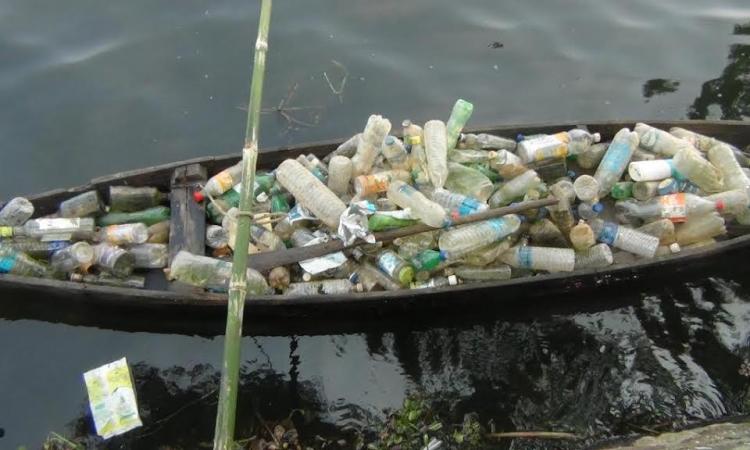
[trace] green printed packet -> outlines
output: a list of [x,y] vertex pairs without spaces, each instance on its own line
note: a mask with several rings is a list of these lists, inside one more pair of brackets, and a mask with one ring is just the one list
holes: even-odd
[[84,373],[84,379],[88,392],[89,402],[97,433],[105,440],[143,425],[139,416],[133,381],[126,357],[113,362]]

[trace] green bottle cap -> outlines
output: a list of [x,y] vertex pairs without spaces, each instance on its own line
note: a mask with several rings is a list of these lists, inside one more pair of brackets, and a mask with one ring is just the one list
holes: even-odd
[[411,281],[413,281],[415,274],[413,267],[409,266],[405,266],[407,267],[402,268],[398,275],[398,279],[401,285],[408,286]]

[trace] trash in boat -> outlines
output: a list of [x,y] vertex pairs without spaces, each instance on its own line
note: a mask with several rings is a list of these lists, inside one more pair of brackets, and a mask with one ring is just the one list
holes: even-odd
[[[750,224],[748,158],[731,144],[681,128],[661,130],[641,122],[608,136],[581,128],[561,129],[554,133],[523,136],[463,133],[475,106],[459,99],[445,120],[430,120],[422,125],[404,119],[397,131],[383,115],[370,115],[360,131],[327,155],[298,154],[269,171],[258,171],[253,182],[250,239],[247,251],[251,254],[300,250],[299,258],[259,271],[248,269],[249,294],[330,295],[383,290],[439,288],[549,273],[601,268],[637,259],[651,259],[714,244],[726,236],[733,223]],[[205,209],[206,226],[200,228],[205,248],[189,251],[170,242],[170,206],[177,197],[159,186],[115,186],[73,193],[51,211],[36,211],[33,203],[19,196],[0,208],[0,273],[125,288],[142,288],[155,277],[145,275],[163,269],[168,280],[216,292],[226,292],[230,278],[242,186],[240,164],[220,169],[188,195],[188,206]],[[554,202],[498,217],[488,216],[494,209],[542,199]],[[307,254],[302,248],[318,249],[336,243],[342,244],[329,252]],[[403,232],[390,239],[377,238]]]
[[89,403],[97,433],[105,440],[141,426],[133,380],[126,358],[123,358],[84,373],[84,378],[89,398]]

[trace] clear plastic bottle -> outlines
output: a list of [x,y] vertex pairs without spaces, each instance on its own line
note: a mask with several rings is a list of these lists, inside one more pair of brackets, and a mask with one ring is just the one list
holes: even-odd
[[581,219],[588,220],[598,217],[604,209],[603,203],[589,203],[583,202],[578,205],[577,210],[578,215]]
[[517,231],[521,224],[521,219],[516,215],[507,215],[502,217],[465,225],[448,231],[442,234],[439,239],[439,247],[445,254],[448,259],[455,260],[473,251],[498,241]]
[[117,277],[124,278],[130,275],[134,269],[135,261],[135,257],[131,254],[122,248],[105,243],[102,243],[94,246],[94,266]]
[[5,273],[15,275],[33,277],[44,277],[48,272],[47,266],[39,262],[22,252],[17,251],[10,247],[0,243],[0,273]]
[[477,267],[465,265],[457,266],[452,269],[454,274],[460,278],[466,280],[480,281],[503,280],[510,279],[512,275],[510,266],[503,264],[503,265],[484,267]]
[[674,169],[707,193],[721,192],[724,188],[722,174],[719,169],[703,158],[700,152],[696,150],[691,147],[681,149],[673,158]]
[[271,251],[282,250],[286,248],[281,238],[273,232],[262,226],[251,224],[250,229],[250,238],[258,247],[262,251]]
[[370,173],[376,158],[381,152],[385,138],[391,130],[391,122],[379,115],[371,115],[368,120],[357,148],[356,154],[352,157],[353,171],[353,176],[356,176]]
[[660,181],[672,177],[679,177],[680,175],[674,169],[672,160],[660,159],[654,159],[656,160],[644,161],[639,161],[631,162],[628,166],[628,173],[633,181],[639,182],[642,181]]
[[589,223],[596,236],[598,241],[646,258],[653,258],[659,245],[659,239],[653,236],[610,222],[606,222],[600,219],[593,219]]
[[76,218],[99,215],[104,212],[104,205],[97,191],[91,190],[73,197],[60,203],[58,213],[59,216],[65,218]]
[[448,150],[456,148],[461,132],[471,116],[474,108],[472,104],[462,99],[458,99],[454,105],[449,119],[446,124],[446,141]]
[[443,287],[454,286],[458,284],[458,278],[454,275],[446,277],[436,277],[423,281],[411,283],[410,286],[411,289],[419,289],[438,288]]
[[505,181],[510,180],[528,171],[530,169],[525,166],[518,156],[506,150],[499,150],[489,162],[490,167],[498,173]]
[[553,135],[544,135],[527,138],[518,143],[517,153],[525,163],[550,159],[561,159],[571,155],[577,155],[585,151],[594,143],[599,142],[600,138],[599,133],[591,134],[584,130],[578,129],[573,129],[569,131],[557,133]]
[[632,184],[632,195],[636,200],[645,201],[652,199],[658,194],[658,189],[661,182],[655,181],[639,181]]
[[494,188],[493,183],[481,172],[477,170],[458,163],[448,162],[449,173],[448,177],[444,185],[445,189],[475,198],[485,203],[492,193]]
[[16,197],[9,201],[0,211],[0,226],[9,226],[11,227],[23,225],[26,221],[30,219],[34,213],[34,206],[30,201],[23,197]]
[[569,272],[574,270],[575,262],[575,253],[572,249],[566,248],[536,247],[532,246],[517,246],[503,254],[501,258],[505,263],[517,268],[537,270],[542,270],[552,272]]
[[750,191],[750,179],[745,173],[735,157],[732,149],[726,144],[719,143],[709,149],[707,153],[709,161],[720,171],[723,177],[724,185],[727,190],[742,189],[740,190]]
[[0,242],[0,245],[5,245],[19,252],[25,253],[33,258],[47,259],[54,253],[71,245],[70,241],[58,241],[42,242],[35,239],[27,238],[18,239],[8,240]]
[[94,262],[94,250],[92,246],[86,242],[77,242],[70,246],[56,252],[50,258],[50,267],[54,272],[64,274],[71,273],[78,270],[85,273]]
[[305,155],[299,155],[296,159],[297,163],[298,162],[323,183],[327,183],[327,174],[325,173],[319,168],[314,165],[309,161]]
[[584,169],[592,169],[597,167],[609,147],[610,143],[597,143],[592,145],[585,150],[578,154],[576,159],[579,166]]
[[451,162],[463,164],[473,164],[486,163],[495,158],[496,156],[496,152],[483,150],[469,149],[453,149],[448,151],[448,161]]
[[426,196],[415,189],[410,185],[398,180],[393,180],[387,192],[388,198],[402,208],[410,208],[412,216],[420,220],[427,225],[436,228],[442,227],[447,221],[447,215],[444,209],[438,204],[428,199]]
[[148,240],[148,227],[142,223],[131,223],[133,224],[112,225],[102,228],[97,232],[96,242],[106,242],[113,245],[119,245],[142,244]]
[[399,255],[406,259],[410,259],[420,252],[426,249],[433,248],[436,243],[436,232],[432,231],[401,237],[394,240],[394,244],[398,249]]
[[447,180],[449,172],[447,161],[447,152],[446,129],[445,125],[442,121],[436,120],[432,120],[425,123],[423,132],[424,138],[424,148],[427,164],[428,177],[435,188],[442,188]]
[[725,234],[727,232],[724,219],[717,213],[712,213],[692,218],[685,223],[677,226],[675,231],[676,241],[680,246],[686,246],[692,244],[711,238]]
[[672,127],[669,131],[670,134],[691,144],[697,149],[705,153],[712,147],[722,142],[714,138],[710,137],[679,127]]
[[489,209],[487,204],[471,197],[443,189],[435,189],[432,194],[432,200],[442,206],[447,212],[451,213],[452,217],[459,216],[457,217],[466,216]]
[[165,268],[168,264],[169,253],[167,244],[153,244],[146,243],[128,247],[128,252],[134,256],[135,260],[134,268],[138,269],[156,269]]
[[648,223],[636,229],[637,231],[657,237],[660,241],[660,245],[668,245],[675,242],[675,224],[669,219],[660,219]]
[[506,238],[466,254],[459,260],[463,263],[470,266],[481,267],[489,265],[497,261],[500,256],[511,248],[515,242],[514,236],[510,236]]
[[360,175],[354,179],[354,189],[357,196],[361,197],[365,197],[384,192],[388,190],[392,180],[400,180],[404,182],[408,182],[412,179],[409,172],[402,170],[395,170],[395,169],[368,175]]
[[606,267],[612,264],[614,260],[612,252],[609,246],[603,243],[599,243],[583,251],[576,252],[575,257],[575,270]]
[[548,218],[542,218],[533,223],[530,228],[528,233],[534,245],[556,247],[568,247],[568,242],[558,226]]
[[169,243],[170,225],[170,221],[162,221],[148,227],[148,234],[149,236],[147,242],[152,243]]
[[218,197],[233,187],[241,182],[242,172],[243,169],[242,160],[234,165],[221,171],[209,179],[202,190],[196,191],[193,195],[196,202],[203,202],[208,195],[214,197]]
[[382,151],[383,155],[392,169],[403,170],[409,170],[410,166],[409,155],[404,146],[401,140],[393,136],[387,136],[385,139],[384,146]]
[[[225,261],[203,256],[195,255],[183,250],[174,257],[168,272],[168,278],[184,283],[216,291],[227,291],[232,273],[232,262]],[[251,295],[260,295],[268,292],[269,288],[265,279],[261,274],[253,269],[247,268],[247,293]]]
[[413,146],[417,145],[421,146],[423,143],[423,131],[421,127],[413,123],[409,120],[404,120],[402,123],[403,131],[404,143],[409,146]]
[[505,183],[490,197],[489,202],[490,206],[494,208],[507,205],[515,200],[522,197],[530,190],[539,187],[542,183],[541,179],[534,170],[529,170]]
[[126,278],[121,278],[115,277],[106,273],[102,273],[97,275],[73,273],[69,277],[70,281],[104,286],[141,289],[145,288],[145,277],[132,275]]
[[92,239],[95,233],[95,224],[93,218],[77,218],[73,219],[61,218],[55,218],[47,219],[29,219],[23,226],[15,227],[0,227],[0,237],[20,236],[36,238],[43,241],[64,240],[69,240],[73,239],[86,240]]
[[224,248],[228,246],[229,242],[229,235],[228,231],[224,228],[220,226],[216,225],[208,225],[206,228],[206,245],[211,248],[214,249]]
[[349,185],[351,178],[353,169],[351,160],[344,156],[335,156],[331,158],[329,165],[328,188],[339,196],[348,194],[349,189]]
[[385,290],[398,290],[402,289],[401,285],[396,282],[372,265],[366,261],[361,260],[350,278],[351,283],[361,283],[366,291],[372,291],[378,286]]
[[353,157],[359,145],[362,135],[362,133],[358,133],[353,136],[346,141],[341,144],[332,152],[327,155],[323,160],[328,163],[336,156],[343,156],[349,158]]
[[599,186],[598,181],[593,177],[585,174],[576,178],[575,182],[573,184],[574,191],[579,200],[583,202],[595,203],[598,202],[599,194]]
[[739,215],[748,209],[750,199],[749,198],[746,190],[740,189],[734,189],[704,197],[705,200],[713,202],[717,205],[716,210],[722,214]]
[[288,268],[282,266],[273,268],[268,275],[268,282],[271,288],[280,291],[287,289],[291,282],[291,274]]
[[290,283],[288,287],[284,292],[284,296],[298,296],[303,297],[313,295],[338,295],[350,293],[356,288],[348,279],[327,279],[325,280],[312,281],[306,282]]
[[576,251],[583,251],[591,247],[596,244],[594,234],[592,229],[584,220],[579,220],[578,224],[572,227],[570,233],[570,240],[573,246]]
[[133,212],[138,211],[156,206],[168,200],[168,194],[160,192],[157,188],[153,187],[110,186],[109,191],[109,202],[111,211],[126,212]]
[[634,130],[639,135],[639,146],[644,149],[664,156],[671,157],[675,155],[683,148],[692,147],[690,143],[671,134],[666,131],[655,128],[644,123],[637,123]]
[[460,135],[460,139],[457,148],[466,149],[479,149],[488,150],[492,149],[497,150],[515,150],[517,146],[516,140],[484,133],[476,134],[467,133]]
[[415,273],[414,267],[404,259],[392,250],[386,249],[379,253],[376,260],[378,268],[393,279],[400,283],[403,286],[408,286],[410,282],[414,279]]
[[332,228],[338,228],[340,217],[347,206],[329,189],[324,185],[299,163],[295,160],[287,159],[279,165],[276,171],[276,176],[280,184],[294,196],[297,202],[309,210],[326,225]]
[[627,128],[622,128],[614,137],[603,157],[594,175],[600,187],[599,197],[602,198],[608,195],[614,185],[620,178],[626,169],[634,150],[638,145],[638,135]]
[[293,231],[290,237],[291,242],[293,247],[304,247],[310,242],[316,239],[316,235],[310,230],[306,228],[298,228]]
[[119,224],[134,223],[143,223],[149,226],[162,221],[171,219],[171,211],[169,207],[163,206],[158,206],[140,211],[127,213],[111,212],[97,219],[97,225],[104,226]]
[[706,214],[724,208],[723,203],[696,196],[696,195],[684,193],[679,193],[656,197],[650,200],[643,202],[628,200],[619,201],[615,203],[616,210],[628,219],[639,219],[650,220],[662,218],[666,218],[676,222],[683,222],[692,217]]

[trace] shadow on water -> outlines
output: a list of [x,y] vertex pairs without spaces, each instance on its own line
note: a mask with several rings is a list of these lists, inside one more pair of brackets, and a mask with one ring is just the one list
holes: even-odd
[[[702,119],[710,117],[738,120],[750,117],[750,45],[737,43],[730,46],[730,50],[728,55],[729,63],[718,78],[707,81],[703,85],[700,94],[689,108],[688,117],[692,119]],[[735,25],[733,35],[750,35],[750,23]]]
[[646,81],[643,86],[642,91],[646,102],[655,95],[661,95],[676,92],[679,87],[680,83],[679,81],[669,79],[657,78]]

